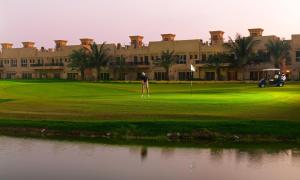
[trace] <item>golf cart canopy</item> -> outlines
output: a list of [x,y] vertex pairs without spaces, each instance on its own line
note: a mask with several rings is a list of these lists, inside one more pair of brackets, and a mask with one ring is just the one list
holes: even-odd
[[280,69],[276,69],[272,68],[274,69],[263,69],[263,71],[280,71]]

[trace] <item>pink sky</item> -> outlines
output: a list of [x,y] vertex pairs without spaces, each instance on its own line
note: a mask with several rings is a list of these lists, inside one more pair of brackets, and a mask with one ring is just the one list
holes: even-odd
[[176,39],[202,39],[205,41],[209,40],[209,30],[222,30],[226,32],[225,37],[234,36],[238,32],[244,35],[248,35],[247,28],[260,27],[265,29],[264,34],[269,35],[275,34],[288,40],[292,34],[300,33],[300,0],[294,0],[195,0],[0,0],[0,42],[13,42],[15,47],[20,47],[22,41],[35,41],[37,46],[54,47],[54,39],[65,39],[69,41],[69,44],[79,44],[79,38],[88,37],[95,39],[96,42],[101,43],[104,41],[109,42],[127,44],[129,41],[128,35],[134,35],[139,34],[145,36],[145,43],[161,39],[160,33],[174,33],[177,35]]

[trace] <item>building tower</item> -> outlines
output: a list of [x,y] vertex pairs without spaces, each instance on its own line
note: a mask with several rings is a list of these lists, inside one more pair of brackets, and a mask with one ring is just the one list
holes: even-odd
[[81,45],[83,46],[87,46],[91,45],[94,41],[93,39],[87,38],[81,38],[80,41],[81,41]]
[[222,31],[210,31],[211,39],[211,45],[222,45],[224,42],[224,37],[223,39],[224,32]]
[[23,48],[34,48],[35,43],[30,41],[26,41],[28,42],[22,42],[23,46]]
[[14,46],[13,45],[12,43],[1,43],[2,49],[10,49]]
[[162,41],[174,41],[176,36],[177,35],[173,34],[169,33],[171,34],[161,34],[162,38]]
[[56,44],[55,48],[58,49],[59,49],[66,46],[67,45],[67,41],[65,40],[55,40],[55,44]]
[[251,29],[248,29],[250,34],[250,37],[261,37],[263,34],[264,29],[260,28],[255,28]]
[[129,36],[131,41],[131,47],[135,48],[139,48],[143,47],[143,38],[145,37],[138,35],[134,36]]

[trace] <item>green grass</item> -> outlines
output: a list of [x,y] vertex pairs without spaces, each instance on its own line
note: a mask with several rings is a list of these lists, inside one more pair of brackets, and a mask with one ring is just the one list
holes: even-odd
[[[168,132],[186,132],[191,133],[196,130],[208,129],[210,131],[232,134],[271,135],[289,137],[300,137],[300,83],[292,83],[283,88],[271,87],[263,89],[258,88],[256,84],[221,84],[193,84],[193,94],[190,94],[190,84],[150,84],[151,94],[150,98],[141,98],[140,91],[140,84],[132,83],[94,83],[59,81],[0,81],[0,126],[21,126],[54,127],[65,130],[72,129],[110,132],[114,131],[125,134],[129,132],[142,136],[161,136]],[[19,120],[28,120],[26,122]]]
[[140,95],[140,84],[104,83],[88,83],[60,81],[0,81],[0,87],[1,119],[26,119],[49,120],[72,120],[76,121],[81,120],[89,121],[110,120],[300,120],[300,84],[291,84],[281,88],[270,88],[260,89],[254,84],[194,84],[192,96],[190,90],[189,84],[151,84],[151,97],[142,99]]

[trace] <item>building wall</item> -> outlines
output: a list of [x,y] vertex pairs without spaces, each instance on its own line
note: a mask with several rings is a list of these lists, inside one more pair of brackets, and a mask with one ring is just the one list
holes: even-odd
[[[112,44],[105,44],[111,55],[115,57],[124,58],[127,66],[121,67],[114,61],[110,62],[107,68],[101,70],[101,73],[109,73],[109,79],[116,80],[137,80],[141,72],[146,72],[151,80],[159,77],[163,77],[165,72],[164,68],[157,66],[154,62],[161,57],[161,52],[167,50],[174,51],[176,55],[182,58],[182,64],[174,64],[170,70],[170,80],[179,80],[188,79],[191,63],[196,67],[196,72],[193,73],[193,78],[201,80],[212,80],[216,79],[216,71],[213,67],[209,67],[205,62],[209,55],[229,51],[224,47],[223,36],[224,32],[218,31],[212,31],[212,42],[204,42],[200,39],[184,40],[175,40],[173,34],[171,38],[163,38],[162,41],[149,42],[147,46],[143,45],[142,36],[131,36],[132,43],[127,46],[123,46]],[[56,44],[56,48],[52,49],[38,49],[35,47],[17,48],[3,47],[0,53],[0,79],[42,78],[81,79],[79,71],[68,67],[70,60],[69,55],[75,50],[86,46],[83,41],[80,45],[76,45]],[[271,68],[274,66],[270,63],[260,63],[262,64],[248,66],[243,69],[234,69],[225,65],[221,67],[220,74],[222,80],[251,80],[250,74],[258,72],[265,68]],[[292,64],[286,68],[291,79],[296,80],[300,79],[300,35],[292,35],[290,42],[292,48],[291,51]],[[256,51],[261,50],[265,50],[265,44],[269,41],[279,37],[273,36],[258,36],[253,37],[259,41],[255,47]],[[86,79],[92,80],[96,77],[96,73],[94,69],[86,69]],[[299,58],[296,57],[298,51]],[[13,64],[17,62],[16,66]]]

